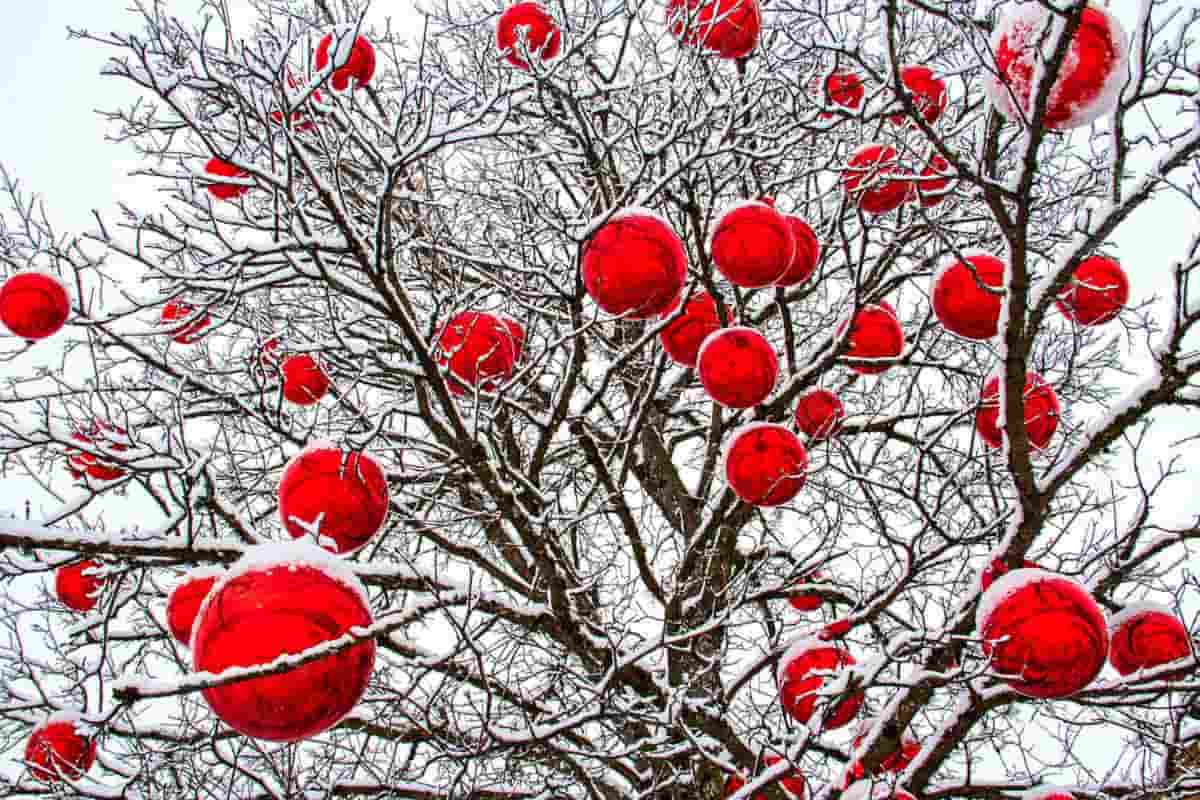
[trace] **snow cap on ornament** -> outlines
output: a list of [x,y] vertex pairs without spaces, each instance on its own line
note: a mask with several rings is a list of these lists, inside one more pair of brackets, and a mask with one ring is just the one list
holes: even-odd
[[774,507],[788,502],[798,494],[806,482],[808,461],[807,453],[799,438],[783,425],[764,422],[751,422],[733,431],[724,453],[724,469],[728,485],[743,502],[760,507]]
[[383,526],[389,507],[388,488],[383,470],[372,457],[362,452],[344,450],[328,442],[318,442],[310,445],[293,457],[285,467],[279,483],[279,515],[285,530],[294,539],[309,538],[330,551],[345,555],[362,547]]
[[[814,638],[801,638],[790,645],[781,657],[777,667],[776,678],[784,711],[803,724],[807,724],[812,717],[826,684],[836,678],[832,676],[857,662],[843,647]],[[856,716],[866,698],[864,692],[857,690],[838,702],[826,715],[824,730],[833,730],[845,726]]]
[[762,15],[758,0],[668,0],[667,23],[672,34],[690,46],[698,46],[715,53],[723,59],[737,59],[747,57],[756,45],[762,28]]
[[[1192,657],[1193,651],[1191,636],[1181,620],[1169,609],[1158,604],[1142,603],[1129,606],[1109,619],[1110,644],[1109,661],[1122,676],[1128,676],[1141,670],[1150,670],[1177,660]],[[1195,667],[1185,667],[1160,676],[1158,680],[1179,680],[1190,674]]]
[[168,628],[172,636],[181,644],[185,646],[189,645],[195,620],[203,602],[219,578],[224,575],[225,569],[218,567],[201,567],[188,572],[170,594],[166,608],[166,615]]
[[65,324],[70,314],[70,301],[66,287],[58,277],[50,273],[37,270],[26,270],[13,275],[0,284],[0,323],[14,335],[32,341],[44,339],[58,332]]
[[743,409],[755,406],[765,401],[773,389],[778,375],[778,358],[770,342],[759,331],[743,326],[735,326],[714,331],[702,342],[697,355],[697,371],[703,387],[714,401],[728,408]]
[[561,31],[549,13],[537,2],[520,2],[510,6],[502,13],[496,28],[496,46],[510,64],[522,70],[528,70],[530,66],[520,54],[517,47],[518,37],[522,36],[529,53],[543,61],[553,59],[559,52],[561,45]]
[[632,319],[647,319],[658,316],[671,307],[682,292],[687,273],[687,258],[683,242],[664,218],[649,209],[634,207],[617,212],[584,243],[581,254],[580,267],[586,291],[596,304],[608,314],[625,316]]
[[324,36],[319,42],[315,58],[315,69],[319,72],[323,71],[332,64],[338,65],[331,74],[330,84],[334,90],[343,91],[349,88],[357,89],[366,87],[373,77],[376,66],[376,50],[367,38],[355,34],[357,27],[353,25],[343,25],[335,28],[333,32]]
[[[993,559],[981,574],[980,583],[982,591],[987,591],[996,579],[1008,573],[1010,570],[999,557]],[[1042,569],[1040,565],[1034,562],[1027,560],[1023,560],[1022,565],[1023,568]]]
[[771,285],[780,280],[791,268],[796,254],[796,245],[790,221],[773,207],[773,202],[752,200],[738,203],[724,213],[714,227],[710,242],[713,263],[721,274],[732,283],[743,288],[759,288]]
[[[685,304],[681,315],[670,321],[660,333],[660,340],[669,357],[678,364],[689,367],[695,367],[701,345],[708,336],[721,328],[720,319],[716,302],[712,295],[703,290],[696,290]],[[662,319],[673,317],[679,312],[680,301],[678,298],[669,309],[662,314]]]
[[944,328],[954,335],[975,341],[986,341],[998,333],[998,322],[1004,297],[1003,289],[1006,264],[1000,259],[987,253],[967,251],[960,258],[956,255],[947,256],[933,277],[931,299],[934,312]]
[[68,780],[77,780],[92,767],[96,758],[97,745],[77,712],[61,711],[47,717],[32,730],[25,748],[24,759],[34,780],[47,783],[58,783]]

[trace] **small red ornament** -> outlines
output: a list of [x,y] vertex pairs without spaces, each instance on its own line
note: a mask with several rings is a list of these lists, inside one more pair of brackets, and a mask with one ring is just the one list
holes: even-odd
[[972,253],[959,260],[952,256],[935,275],[931,295],[933,309],[938,319],[946,330],[958,336],[976,341],[984,341],[996,335],[1004,294],[993,290],[1002,290],[1004,283],[1005,263],[999,258],[983,253]]
[[301,354],[288,357],[282,364],[283,382],[282,392],[285,399],[291,403],[302,406],[315,405],[328,391],[331,382],[316,359],[311,354]]
[[59,783],[66,779],[77,780],[92,767],[96,758],[96,743],[80,728],[75,714],[55,714],[34,728],[26,745],[24,758],[35,780],[50,783]]
[[697,371],[702,384],[711,398],[727,408],[749,408],[764,402],[774,388],[778,371],[778,360],[772,345],[761,333],[749,327],[735,326],[713,332],[701,344],[697,357]]
[[102,564],[93,560],[83,560],[57,569],[55,581],[55,592],[60,602],[75,611],[88,612],[96,606],[105,582],[105,578],[94,573],[102,568]]
[[932,208],[943,202],[951,194],[949,190],[954,180],[954,173],[948,161],[939,154],[933,154],[913,185],[915,195],[921,206],[925,208]]
[[[825,600],[818,592],[795,592],[789,598],[789,602],[792,607],[801,612],[809,612],[819,609]],[[819,571],[811,574],[804,579],[804,583],[824,582],[829,577],[824,573]]]
[[[205,172],[209,175],[220,177],[243,179],[250,177],[250,173],[234,165],[214,157],[205,164]],[[210,194],[221,200],[231,200],[245,195],[251,187],[247,185],[222,182],[210,182],[206,187]]]
[[[729,798],[744,787],[747,782],[741,775],[734,773],[727,778],[723,791],[725,798]],[[766,795],[760,792],[756,792],[751,796],[750,800],[767,800]]]
[[552,59],[558,54],[561,44],[561,31],[548,12],[537,2],[519,2],[506,9],[501,15],[496,30],[496,45],[508,62],[519,69],[528,70],[530,65],[517,53],[518,33],[523,30],[528,50],[531,55],[536,55],[543,61]]
[[[211,324],[211,316],[205,312],[187,324],[172,326],[173,341],[180,344],[191,344],[200,340],[203,331]],[[176,300],[172,300],[165,304],[161,312],[161,323],[169,323],[190,318],[197,313],[197,309],[188,303]]]
[[[683,309],[683,315],[669,323],[660,333],[660,340],[666,352],[675,362],[688,367],[695,367],[700,346],[707,337],[721,327],[716,301],[708,292],[700,290],[693,293]],[[673,316],[679,309],[680,302],[678,299],[667,312],[663,312],[662,319]]]
[[819,242],[814,231],[803,219],[794,215],[785,215],[796,246],[793,259],[784,273],[775,281],[775,285],[787,287],[798,285],[806,281],[814,274],[820,260],[821,250]]
[[[850,358],[896,358],[902,354],[905,344],[905,336],[894,309],[883,300],[878,303],[865,305],[854,315],[848,339],[849,346],[845,355]],[[891,368],[892,364],[851,364],[850,369],[860,374],[879,374]],[[839,336],[845,328],[844,321],[837,331]]]
[[56,277],[47,273],[34,271],[16,273],[0,285],[0,322],[16,336],[29,340],[39,340],[47,338],[60,330],[65,324],[70,312],[70,301],[63,283]]
[[[1028,371],[1023,391],[1025,428],[1030,444],[1037,449],[1044,449],[1049,443],[1058,426],[1060,414],[1059,400],[1054,390],[1038,373]],[[981,399],[981,405],[976,415],[976,427],[980,436],[989,447],[1000,448],[1003,436],[999,422],[1000,401],[999,396],[999,376],[993,376],[986,382]]]
[[784,426],[772,423],[756,422],[743,425],[732,434],[725,453],[725,470],[727,482],[736,495],[746,503],[761,507],[773,507],[787,502],[796,496],[805,484],[808,461],[807,452],[798,437]]
[[473,385],[487,392],[495,391],[498,384],[510,378],[516,362],[517,344],[513,338],[511,322],[488,312],[464,311],[454,316],[443,328],[439,335],[434,352],[439,364],[449,370],[447,389],[456,396],[464,396]]
[[203,602],[224,571],[217,569],[198,569],[189,574],[178,584],[169,597],[166,609],[168,628],[173,637],[182,645],[189,646],[194,623]]
[[[834,72],[827,79],[825,83],[825,90],[828,101],[852,111],[860,108],[865,96],[865,88],[858,75],[848,72]],[[824,111],[821,118],[829,118],[834,115]]]
[[822,441],[833,437],[840,431],[846,416],[843,404],[836,394],[829,390],[817,388],[808,391],[799,398],[795,414],[796,426],[812,440]]
[[[299,132],[308,132],[315,129],[315,122],[307,110],[297,109],[292,112],[290,116],[293,129]],[[282,110],[270,111],[270,119],[276,124],[282,124],[284,117]],[[323,101],[320,89],[312,91],[311,100],[313,105],[319,104]],[[300,85],[293,75],[289,74],[287,80],[289,88],[293,90],[299,89]]]
[[[310,545],[296,543],[255,547],[213,589],[201,607],[192,638],[194,670],[217,674],[230,668],[260,666],[341,637],[354,629],[371,625],[373,621],[362,585],[343,562]],[[376,646],[373,638],[283,672],[204,689],[202,693],[215,714],[238,732],[260,739],[289,742],[311,737],[331,727],[352,709],[364,692],[373,668]]]
[[891,180],[886,177],[898,170],[898,158],[896,149],[890,145],[866,144],[853,154],[843,172],[842,181],[844,189],[862,211],[873,214],[887,213],[899,207],[912,192],[912,184],[905,180]]
[[[78,450],[69,450],[67,457],[67,469],[75,480],[82,480],[87,476],[99,481],[113,481],[125,475],[125,469],[96,455]],[[71,435],[71,439],[95,448],[116,453],[128,451],[129,447],[123,440],[127,440],[126,431],[122,428],[110,425],[100,420],[95,420],[89,427],[76,429]]]
[[[1108,660],[1123,677],[1142,670],[1149,670],[1193,655],[1191,638],[1187,629],[1179,618],[1167,608],[1152,604],[1141,604],[1128,607],[1111,618],[1109,622],[1111,641]],[[1186,667],[1159,677],[1160,680],[1180,680],[1192,673],[1192,668]]]
[[1017,569],[996,580],[982,597],[976,612],[978,635],[984,640],[983,651],[991,660],[991,669],[1002,676],[1018,693],[1035,698],[1063,698],[1078,692],[1092,682],[1103,667],[1109,649],[1109,637],[1103,614],[1088,590],[1076,581],[1063,575],[1036,569]]
[[[921,751],[921,746],[910,733],[905,732],[901,738],[900,746],[881,761],[877,768],[878,772],[893,773],[899,773],[904,771]],[[853,741],[852,749],[857,750],[862,746],[871,730],[878,722],[875,718],[862,721],[859,727],[859,731]],[[854,763],[849,778],[850,782],[864,779],[868,775],[861,761]]]
[[699,46],[717,53],[722,59],[733,59],[744,58],[755,48],[761,29],[761,13],[758,0],[669,0],[667,20],[671,33],[691,46]]
[[295,539],[312,536],[319,545],[339,554],[347,554],[363,546],[382,526],[388,514],[388,489],[384,473],[376,461],[365,453],[344,451],[326,443],[317,443],[304,449],[289,461],[282,474],[278,490],[280,519],[286,531]]
[[[986,591],[996,579],[1008,573],[1009,569],[1000,558],[993,558],[981,575],[980,582],[982,591]],[[1022,568],[1041,569],[1041,566],[1034,562],[1027,560],[1022,560]]]
[[731,283],[744,288],[758,288],[770,285],[781,279],[792,265],[796,251],[791,225],[786,217],[767,203],[759,201],[749,201],[737,205],[723,215],[716,225],[711,240],[711,252],[714,265]]
[[1116,317],[1128,302],[1130,288],[1127,274],[1116,260],[1102,256],[1092,256],[1083,260],[1075,269],[1071,278],[1056,300],[1056,304],[1062,313],[1082,326],[1100,325]]
[[[907,93],[911,96],[914,107],[929,124],[933,124],[941,115],[948,105],[948,95],[944,81],[934,75],[932,70],[924,66],[906,66],[900,69],[901,81]],[[901,113],[891,116],[891,122],[898,125],[906,123],[907,114]]]
[[[843,647],[814,639],[801,639],[792,645],[782,656],[777,669],[777,682],[784,711],[798,721],[806,725],[816,709],[820,691],[828,678],[818,673],[836,672],[857,662]],[[824,730],[832,730],[845,726],[856,716],[865,699],[863,691],[855,691],[836,705],[828,714],[824,724]]]
[[583,244],[580,267],[586,291],[601,309],[612,315],[624,315],[632,319],[648,319],[659,315],[674,303],[682,291],[687,272],[687,258],[683,243],[665,220],[648,209],[632,208],[617,213]]
[[[784,790],[797,800],[803,800],[807,793],[805,779],[798,769],[794,769],[777,780]],[[765,766],[769,769],[783,761],[781,757],[774,755],[766,755],[763,760]]]
[[[355,89],[366,87],[374,74],[376,66],[376,54],[373,45],[364,36],[357,36],[345,63],[333,71],[330,80],[331,87],[338,91],[343,91],[350,87],[353,79]],[[334,49],[334,60],[338,49],[344,47],[342,41],[353,32],[349,30],[338,31],[339,41],[337,49],[333,47],[334,34],[327,34],[319,42],[315,59],[315,69],[320,72],[326,69],[331,63],[331,49]]]

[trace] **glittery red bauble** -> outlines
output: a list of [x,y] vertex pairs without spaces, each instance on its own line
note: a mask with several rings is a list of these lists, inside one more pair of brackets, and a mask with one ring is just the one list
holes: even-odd
[[308,354],[290,356],[282,363],[283,383],[282,389],[284,398],[293,404],[305,406],[317,403],[328,392],[330,380],[314,357]]
[[34,778],[42,782],[57,783],[66,779],[77,780],[92,767],[96,758],[96,743],[81,732],[74,721],[48,721],[35,729],[27,742],[24,757]]
[[954,179],[954,173],[948,161],[939,154],[933,154],[929,160],[928,164],[921,172],[918,179],[913,184],[914,191],[919,202],[924,208],[932,208],[944,201],[950,194],[949,189]]
[[[125,469],[94,454],[77,450],[70,450],[67,457],[68,470],[75,480],[82,480],[85,475],[99,481],[113,481],[125,475]],[[128,451],[129,446],[120,440],[127,438],[126,431],[119,427],[110,425],[100,420],[96,420],[89,427],[77,429],[71,436],[72,440],[89,445],[96,449],[104,450],[116,453]]]
[[[833,673],[856,662],[848,651],[836,645],[813,640],[809,640],[789,650],[781,660],[777,674],[781,702],[785,712],[801,723],[807,724],[812,717],[819,698],[818,694],[828,677],[817,672]],[[837,703],[824,722],[824,730],[832,730],[845,726],[856,716],[864,701],[864,692],[857,691]]]
[[741,204],[724,214],[717,223],[712,236],[711,251],[713,262],[722,275],[735,285],[745,288],[758,288],[770,285],[779,280],[792,265],[796,248],[791,225],[786,217],[765,202],[753,201]]
[[[690,367],[695,367],[701,343],[711,334],[721,328],[716,301],[708,292],[696,291],[687,302],[682,315],[668,324],[660,333],[660,340],[667,354],[677,363]],[[661,316],[665,319],[672,316],[678,311],[680,301],[677,300],[670,309]]]
[[[186,325],[171,325],[173,341],[180,344],[192,344],[199,340],[203,331],[211,324],[211,317],[206,311]],[[168,323],[185,320],[196,314],[197,309],[187,303],[175,300],[171,300],[163,308],[161,314],[161,322]]]
[[820,260],[821,251],[819,242],[814,231],[802,218],[792,215],[785,215],[796,246],[793,258],[787,269],[774,283],[779,286],[795,286],[809,279],[814,273]]
[[725,470],[727,482],[736,495],[746,503],[762,507],[778,506],[794,498],[805,484],[808,461],[807,453],[799,438],[784,426],[770,423],[755,422],[743,426],[732,433],[725,455]]
[[[986,591],[995,580],[1007,574],[1010,570],[1000,558],[994,558],[985,569],[981,575],[980,583],[982,591]],[[1041,569],[1040,565],[1034,562],[1027,560],[1022,560],[1022,567],[1027,568]]]
[[[330,81],[331,87],[338,91],[343,91],[350,87],[350,82],[354,81],[354,89],[363,88],[369,83],[374,74],[376,66],[376,54],[373,46],[364,36],[356,36],[349,58],[345,64],[333,71]],[[315,69],[319,72],[325,70],[331,63],[331,49],[333,45],[333,34],[328,34],[319,41],[315,59]],[[343,36],[350,35],[344,32]]]
[[[239,178],[247,178],[251,176],[248,172],[220,159],[213,157],[205,164],[205,172],[211,176]],[[231,183],[211,182],[206,187],[210,194],[221,200],[229,200],[245,195],[249,190],[251,186]]]
[[1118,262],[1104,256],[1092,256],[1083,260],[1075,269],[1070,280],[1056,300],[1056,304],[1062,313],[1082,326],[1090,326],[1102,324],[1116,317],[1128,302],[1130,289],[1127,275]]
[[897,150],[892,146],[868,143],[853,154],[843,172],[842,181],[845,191],[864,213],[881,214],[897,209],[912,192],[911,182],[904,180],[892,180],[887,177],[898,170]]
[[[778,780],[780,786],[798,800],[802,800],[806,795],[806,788],[805,779],[798,770],[794,769]],[[767,755],[763,758],[765,767],[770,768],[780,763],[783,759],[775,755]]]
[[194,577],[186,577],[173,591],[168,600],[166,611],[168,627],[173,637],[181,644],[189,647],[194,623],[204,599],[209,593],[219,576],[214,574],[202,575]]
[[[843,72],[835,72],[828,77],[825,84],[825,90],[829,101],[844,108],[851,110],[856,110],[861,107],[865,94],[865,88],[859,76],[853,73]],[[824,119],[833,115],[825,112],[821,115]]]
[[843,404],[836,394],[826,389],[811,389],[799,398],[795,414],[795,421],[798,428],[812,440],[819,441],[829,439],[839,432],[846,416]]
[[749,408],[764,402],[774,388],[778,371],[778,360],[773,347],[761,333],[748,327],[734,326],[711,333],[701,345],[697,358],[697,371],[702,385],[713,400],[728,408]]
[[477,386],[484,391],[494,391],[498,384],[510,378],[516,361],[517,351],[509,321],[487,312],[464,311],[455,316],[442,328],[433,351],[439,364],[448,368],[450,374],[446,386],[453,395],[464,396],[470,386]]
[[761,29],[761,13],[758,0],[669,0],[667,19],[670,30],[677,38],[681,37],[686,44],[694,46],[698,45],[715,52],[722,58],[733,59],[746,57],[756,46]]
[[1018,569],[995,581],[981,599],[977,614],[977,627],[985,655],[990,656],[992,670],[1002,676],[1019,693],[1034,698],[1063,698],[1080,691],[1098,675],[1107,656],[1109,639],[1103,613],[1086,588],[1070,578],[1043,570]]
[[[1028,371],[1023,392],[1025,425],[1028,438],[1032,446],[1043,450],[1049,443],[1058,426],[1060,414],[1060,407],[1057,395],[1052,387],[1037,373]],[[976,429],[986,444],[993,448],[1000,448],[1003,436],[999,423],[999,376],[994,376],[986,382],[981,399],[981,406],[976,415]]]
[[551,16],[542,6],[534,2],[520,2],[509,7],[501,15],[496,30],[496,40],[498,49],[505,54],[505,58],[511,65],[528,71],[529,65],[517,52],[518,30],[524,27],[527,47],[530,53],[537,55],[544,61],[554,58],[558,54],[561,44],[561,32]]
[[279,485],[279,514],[284,527],[292,538],[313,537],[318,545],[344,555],[361,547],[382,527],[388,512],[388,488],[383,471],[374,459],[364,453],[344,451],[335,447],[318,445],[306,448],[290,460],[284,470]]
[[687,272],[687,257],[682,241],[664,220],[651,212],[640,209],[629,209],[614,216],[584,244],[581,257],[581,271],[586,291],[601,309],[610,314],[627,316],[632,319],[646,319],[657,316],[672,306],[682,291]]
[[956,259],[937,273],[932,290],[932,305],[936,316],[946,330],[958,336],[977,341],[984,341],[996,335],[1004,295],[984,287],[999,290],[1003,286],[1005,265],[1001,259],[987,254],[978,253],[965,256],[963,262]]
[[[1164,607],[1146,605],[1132,607],[1114,616],[1110,622],[1111,645],[1109,652],[1109,661],[1122,676],[1127,676],[1139,670],[1148,670],[1192,655],[1191,637],[1180,619]],[[1169,680],[1180,680],[1193,670],[1184,668],[1159,678]]]
[[[851,358],[895,358],[902,354],[905,344],[905,335],[894,310],[885,302],[863,306],[854,316],[849,335],[849,348],[845,355]],[[852,364],[849,368],[860,374],[879,374],[889,369],[892,364]],[[846,326],[844,322],[838,331],[839,336]]]
[[[905,66],[900,71],[901,81],[907,93],[911,96],[913,104],[918,112],[930,124],[934,123],[944,111],[949,100],[944,81],[934,75],[933,70],[923,66]],[[891,120],[894,124],[903,124],[907,119],[906,113],[892,115]]]
[[[193,641],[194,669],[216,674],[230,668],[263,665],[343,636],[352,628],[370,626],[373,617],[358,591],[314,565],[285,562],[252,567],[218,585],[206,602],[196,623]],[[241,734],[274,741],[294,741],[314,736],[335,724],[351,710],[365,691],[375,660],[375,640],[368,640],[284,672],[204,689],[202,693],[215,714]]]
[[97,604],[106,579],[91,572],[102,567],[101,563],[91,560],[85,560],[58,568],[55,580],[55,591],[58,598],[64,605],[76,611],[85,612],[92,610]]
[[0,322],[16,336],[30,340],[40,340],[51,336],[63,327],[70,314],[70,303],[65,287],[56,277],[40,272],[22,272],[9,277],[0,287]]

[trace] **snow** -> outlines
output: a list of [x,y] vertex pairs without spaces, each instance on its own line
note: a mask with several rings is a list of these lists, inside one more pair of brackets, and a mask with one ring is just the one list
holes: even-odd
[[998,605],[1019,591],[1033,584],[1051,580],[1071,582],[1087,595],[1090,591],[1075,579],[1043,569],[1033,568],[1018,568],[995,580],[981,598],[976,611],[976,631],[982,630],[987,620],[994,612]]
[[49,715],[33,727],[31,735],[43,730],[52,725],[63,723],[72,725],[80,734],[85,733],[81,729],[84,722],[83,716],[78,711],[70,710],[59,710]]
[[205,565],[187,571],[179,582],[180,586],[193,581],[201,580],[212,577],[218,578],[222,576],[227,572],[223,566]]
[[[933,289],[941,279],[944,274],[952,268],[967,259],[977,256],[992,256],[993,254],[986,250],[978,248],[961,248],[956,252],[947,253],[938,264],[931,277],[930,290],[931,295]],[[1009,271],[1006,269],[1006,276]]]
[[802,636],[792,641],[792,642],[781,656],[776,669],[776,683],[782,686],[787,668],[791,662],[803,655],[810,650],[829,648],[835,646],[811,636]]
[[1162,614],[1175,619],[1175,613],[1165,605],[1149,602],[1142,602],[1128,605],[1119,612],[1110,616],[1108,622],[1108,627],[1110,634],[1127,622],[1136,617],[1145,614]]
[[735,444],[744,436],[756,430],[767,428],[779,428],[790,433],[786,426],[776,423],[765,421],[756,421],[748,423],[737,428],[729,438],[721,453],[720,468],[720,474],[727,474],[725,466],[727,462],[729,454]]

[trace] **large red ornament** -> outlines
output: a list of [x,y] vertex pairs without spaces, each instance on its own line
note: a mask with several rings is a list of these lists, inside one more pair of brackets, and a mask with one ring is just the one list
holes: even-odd
[[561,32],[550,14],[537,2],[519,2],[506,9],[501,15],[496,30],[496,45],[509,63],[523,70],[529,70],[529,65],[517,52],[518,33],[523,30],[529,54],[538,56],[542,61],[550,60],[558,54],[561,44]]
[[[932,70],[924,66],[906,66],[900,69],[901,81],[907,93],[911,96],[914,107],[928,123],[933,124],[942,114],[947,106],[948,96],[944,81],[934,75]],[[900,113],[890,117],[893,124],[903,124],[907,119],[906,114]]]
[[[789,596],[789,604],[797,610],[803,612],[809,612],[819,609],[825,600],[818,592],[796,592]],[[807,576],[803,582],[810,583],[825,581],[828,577],[825,573],[818,571]]]
[[648,209],[632,208],[617,213],[588,239],[582,248],[581,271],[586,290],[599,307],[609,314],[626,316],[633,319],[648,319],[659,315],[671,307],[682,291],[687,272],[687,257],[682,241],[665,220]]
[[776,285],[785,287],[798,285],[808,280],[814,273],[820,260],[821,250],[819,242],[814,231],[803,219],[794,215],[785,215],[795,244],[794,256],[786,271],[775,281]]
[[53,275],[37,271],[26,271],[10,276],[0,287],[0,322],[16,336],[29,340],[41,340],[54,334],[64,326],[70,312],[70,301],[63,283]]
[[[1114,110],[1127,73],[1126,58],[1128,47],[1125,33],[1115,16],[1109,11],[1094,5],[1085,9],[1059,73],[1050,91],[1043,123],[1047,128],[1061,130],[1087,125]],[[1039,54],[1044,52],[1047,27],[1054,18],[1049,10],[1036,2],[1009,8],[996,25],[991,38],[991,48],[996,60],[996,73],[987,79],[988,96],[999,112],[1012,120],[1031,119],[1035,97],[1033,81],[1042,72],[1045,63]]]
[[[807,724],[813,715],[822,689],[829,676],[813,673],[830,673],[855,664],[855,660],[845,648],[815,639],[801,639],[792,645],[781,658],[776,674],[782,706],[787,713],[799,722]],[[824,730],[832,730],[845,726],[856,716],[865,699],[863,691],[856,691],[841,701],[826,715]]]
[[[232,667],[250,667],[267,664],[285,655],[294,655],[373,623],[363,586],[343,562],[310,545],[295,543],[288,545],[267,545],[250,550],[213,589],[202,605],[192,638],[194,670],[218,674]],[[216,715],[241,734],[273,741],[294,741],[314,736],[337,723],[355,705],[365,690],[374,664],[376,644],[372,638],[284,672],[203,689],[203,695]]]
[[51,783],[61,782],[65,779],[77,780],[92,767],[96,758],[96,742],[79,727],[76,714],[60,713],[50,717],[34,728],[26,744],[24,758],[35,780]]
[[746,57],[756,46],[761,29],[761,13],[758,0],[673,0],[669,0],[667,18],[670,31],[687,44],[716,52],[721,58],[736,59]]
[[[1166,607],[1152,604],[1141,604],[1128,607],[1111,618],[1109,622],[1111,641],[1108,660],[1123,677],[1141,670],[1149,670],[1193,655],[1191,637],[1183,622]],[[1181,680],[1193,671],[1190,666],[1159,677],[1163,680]]]
[[[243,179],[250,177],[250,173],[234,165],[214,157],[205,164],[205,172],[212,176]],[[231,200],[242,196],[248,192],[251,187],[247,185],[223,182],[210,182],[206,187],[210,194],[221,200]]]
[[463,397],[473,385],[484,391],[495,391],[497,385],[511,377],[516,361],[518,347],[513,337],[512,322],[487,312],[464,311],[455,316],[442,328],[435,347],[435,355],[440,365],[448,368],[449,376],[447,387],[452,394]]
[[[854,315],[848,339],[849,346],[845,356],[852,358],[896,358],[902,354],[905,344],[905,335],[894,310],[888,303],[866,304]],[[889,369],[892,364],[851,364],[850,369],[860,374],[879,374]],[[840,336],[845,327],[844,321],[837,331]]]
[[886,213],[900,207],[912,191],[912,184],[906,180],[894,180],[887,177],[899,169],[897,150],[890,145],[866,144],[853,154],[843,172],[842,179],[844,190],[863,212],[874,214]]
[[933,309],[938,319],[946,330],[958,336],[977,341],[988,340],[998,333],[998,322],[1002,306],[1005,265],[1001,259],[984,253],[973,253],[965,256],[963,261],[952,256],[935,275],[931,295]]
[[939,154],[933,154],[913,185],[916,198],[922,207],[931,208],[943,202],[950,194],[950,187],[954,180],[954,172],[946,159]]
[[711,333],[702,343],[697,356],[697,369],[702,385],[713,400],[728,408],[749,408],[764,402],[774,388],[778,371],[778,360],[772,345],[761,333],[749,327],[735,326]]
[[[825,81],[825,91],[829,101],[848,110],[856,110],[861,107],[865,94],[865,88],[859,76],[853,73],[845,72],[833,72]],[[827,112],[822,112],[822,118],[828,118],[834,116]]]
[[1056,300],[1057,306],[1064,315],[1083,326],[1100,325],[1116,317],[1128,302],[1130,289],[1128,278],[1120,264],[1113,259],[1102,256],[1092,256],[1083,260],[1075,269],[1071,278]]
[[[1028,371],[1023,391],[1025,428],[1030,444],[1038,450],[1047,447],[1058,426],[1060,414],[1059,400],[1054,390],[1038,373]],[[1000,399],[999,394],[999,376],[993,376],[986,382],[981,398],[981,405],[976,415],[976,427],[980,436],[989,447],[1000,448],[1003,437],[999,422]]]
[[[722,328],[715,299],[707,291],[695,291],[682,310],[683,314],[668,324],[660,333],[660,340],[667,354],[677,363],[695,368],[700,347],[704,340],[712,333]],[[678,299],[670,309],[661,316],[665,319],[672,316],[680,309]]]
[[[980,582],[982,591],[987,591],[995,580],[1007,574],[1010,570],[1000,558],[994,558],[984,570],[981,575]],[[1042,569],[1040,565],[1034,562],[1027,560],[1022,560],[1022,568]]]
[[[173,341],[180,344],[191,344],[197,342],[211,322],[211,316],[205,311],[187,324],[172,326]],[[197,314],[197,309],[188,303],[176,300],[172,300],[165,304],[161,312],[161,323],[169,323],[186,320]]]
[[83,560],[57,569],[55,580],[55,590],[57,598],[67,607],[77,611],[84,612],[92,610],[96,605],[105,582],[105,578],[95,573],[104,566],[95,560]]
[[787,502],[796,496],[805,484],[808,461],[807,452],[798,437],[784,426],[772,423],[756,422],[743,425],[732,434],[725,453],[725,470],[727,482],[736,495],[746,503],[762,507],[773,507]]
[[789,220],[769,204],[761,201],[749,201],[740,204],[725,213],[717,223],[711,238],[711,252],[714,265],[729,281],[742,288],[758,288],[770,285],[781,279],[793,264],[796,246]]
[[330,380],[314,357],[308,354],[289,356],[282,364],[283,382],[282,390],[284,398],[294,404],[304,406],[315,404],[326,394],[330,386]]
[[[343,91],[350,87],[353,80],[353,89],[363,88],[367,86],[374,74],[376,66],[376,54],[373,45],[364,36],[356,36],[347,59],[344,64],[333,71],[330,81],[332,88],[338,91]],[[331,52],[334,34],[327,34],[319,42],[315,59],[315,69],[319,72],[325,70],[331,62]],[[345,41],[353,31],[345,30],[339,32],[339,41],[333,59],[338,60],[336,52],[345,48]]]
[[795,421],[798,428],[812,440],[821,441],[835,436],[840,430],[846,416],[843,404],[838,396],[830,390],[817,388],[808,391],[799,398],[795,414]]
[[[878,766],[877,771],[889,773],[898,773],[903,772],[921,751],[921,746],[911,734],[905,732],[901,737],[899,747],[881,761]],[[875,719],[869,719],[862,722],[859,727],[859,731],[853,741],[852,749],[857,750],[862,746],[872,728],[879,722]],[[867,774],[862,761],[857,761],[852,768],[848,780],[855,781],[865,778]]]
[[194,623],[203,602],[218,579],[225,572],[221,569],[203,568],[192,571],[178,584],[169,597],[166,610],[168,628],[173,637],[182,645],[189,646]]
[[344,451],[329,444],[320,443],[309,446],[291,459],[283,471],[278,490],[280,519],[287,533],[295,539],[312,536],[318,545],[340,554],[347,554],[361,547],[382,527],[388,512],[388,489],[384,473],[376,461],[365,453]]
[[[125,475],[125,469],[96,455],[78,450],[69,450],[67,457],[67,469],[75,480],[81,480],[87,476],[99,481],[113,481]],[[98,449],[116,453],[128,451],[129,447],[123,440],[127,440],[126,431],[119,427],[110,425],[100,420],[95,420],[89,427],[76,429],[71,435],[71,439]]]
[[1078,692],[1092,682],[1103,667],[1109,649],[1109,637],[1103,613],[1087,589],[1071,578],[1040,569],[1017,569],[996,580],[981,598],[976,615],[978,635],[984,640],[983,651],[991,660],[991,669],[1002,676],[1018,693],[1035,698],[1063,698]]

